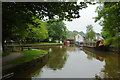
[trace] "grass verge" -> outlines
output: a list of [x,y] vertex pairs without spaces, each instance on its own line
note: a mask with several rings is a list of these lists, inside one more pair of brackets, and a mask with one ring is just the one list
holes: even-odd
[[28,45],[26,46],[38,45],[50,45],[54,44],[52,45],[57,44],[64,44],[62,43],[35,43],[31,44],[21,44],[9,45],[7,46],[25,46]]
[[41,57],[39,56],[44,55],[48,53],[47,51],[39,50],[25,50],[21,52],[25,54],[23,56],[12,61],[10,63],[16,64],[16,65],[20,64],[31,61],[32,60],[37,57]]

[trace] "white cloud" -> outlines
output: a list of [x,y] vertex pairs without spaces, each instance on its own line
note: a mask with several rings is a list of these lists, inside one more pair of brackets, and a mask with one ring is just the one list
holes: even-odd
[[85,33],[86,33],[86,26],[91,24],[92,26],[93,24],[93,28],[95,32],[100,33],[101,33],[102,25],[101,27],[98,23],[100,22],[95,23],[93,17],[96,17],[97,15],[97,13],[95,13],[96,7],[99,5],[97,4],[95,5],[88,5],[88,7],[84,9],[80,10],[80,16],[82,17],[73,20],[72,22],[64,21],[66,25],[68,30],[73,31],[73,30],[82,31]]

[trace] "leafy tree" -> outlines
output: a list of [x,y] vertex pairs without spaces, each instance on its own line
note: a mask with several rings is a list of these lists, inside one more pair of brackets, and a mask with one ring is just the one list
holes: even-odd
[[75,18],[79,18],[80,17],[79,12],[80,9],[85,8],[87,7],[86,3],[82,2],[81,1],[79,5],[78,6],[76,2],[49,2],[45,3],[47,2],[28,2],[30,3],[26,2],[3,2],[2,4],[2,8],[3,24],[2,22],[3,26],[3,42],[6,39],[10,39],[12,38],[7,36],[7,35],[11,36],[12,30],[14,27],[18,27],[19,26],[25,28],[26,28],[26,23],[31,23],[31,17],[34,15],[38,15],[38,18],[43,19],[44,17],[48,17],[48,19],[51,19],[56,17],[57,18],[60,20],[66,20],[70,21]]
[[86,26],[87,30],[86,31],[85,39],[87,40],[91,40],[95,38],[95,32],[93,30],[93,26],[91,25]]
[[59,19],[57,20],[66,20],[71,21],[73,19],[78,18],[80,17],[79,12],[80,9],[87,7],[86,3],[82,2],[81,2],[78,6],[76,2],[47,2],[48,3],[44,2],[28,2],[30,3],[26,2],[3,2],[2,5],[2,19],[3,17],[2,24],[2,46],[4,51],[4,41],[7,40],[13,39],[14,40],[24,39],[26,35],[26,29],[29,27],[25,25],[29,23],[30,23],[31,25],[32,21],[31,17],[34,15],[34,16],[37,15],[39,19],[43,19],[44,17],[48,17],[48,19],[51,19],[56,17],[57,18]]
[[67,31],[67,35],[71,35],[74,36],[78,34],[72,31]]
[[93,29],[93,26],[91,25],[87,25],[86,28],[87,28],[86,33],[88,33],[92,30],[90,29]]
[[95,37],[95,33],[91,28],[90,34],[89,32],[90,36],[90,40],[93,40]]
[[79,32],[79,33],[81,36],[85,37],[85,33],[82,31]]
[[61,21],[57,22],[48,23],[48,31],[49,37],[53,39],[54,40],[58,40],[63,39],[61,40],[66,39],[67,31],[66,33],[66,28],[65,24]]
[[67,31],[67,35],[74,35],[74,36],[78,34],[79,34],[84,37],[85,35],[83,31],[77,32],[79,31],[73,30],[75,31]]
[[33,17],[32,16],[33,22],[33,24],[28,24],[29,28],[27,31],[28,31],[28,36],[25,38],[32,40],[37,40],[46,39],[48,36],[48,32],[46,27],[46,23],[41,20],[37,19],[39,18]]
[[[87,7],[87,3],[91,3],[89,2],[80,2],[80,3],[78,6],[76,2],[3,2],[2,5],[2,27],[3,25],[2,30],[2,46],[4,51],[4,41],[7,40],[13,39],[14,40],[24,39],[27,34],[26,33],[26,29],[28,28],[27,24],[30,23],[31,25],[32,21],[32,18],[31,18],[33,15],[38,17],[40,19],[48,18],[49,19],[56,18],[61,21],[62,20],[66,20],[71,21],[73,19],[78,18],[80,17],[79,12],[80,9],[85,8]],[[15,30],[16,29],[18,30]]]
[[[118,39],[118,35],[120,31],[120,2],[105,2],[104,1],[103,6],[99,6],[96,11],[98,12],[98,16],[95,18],[97,22],[99,19],[101,21],[100,24],[101,25],[103,26],[102,33],[101,33],[103,38],[105,39],[106,46],[107,45],[116,47],[120,45],[117,44],[120,43]],[[103,18],[103,20],[100,19]]]
[[75,30],[72,32],[78,34],[79,32]]

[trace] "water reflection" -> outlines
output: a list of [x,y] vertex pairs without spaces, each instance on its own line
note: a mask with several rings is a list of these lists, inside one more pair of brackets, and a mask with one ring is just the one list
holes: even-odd
[[92,52],[85,50],[84,51],[88,56],[86,57],[90,60],[92,60],[94,58],[100,61],[104,61],[104,57]]
[[24,75],[23,78],[26,74],[30,79],[30,77],[35,78],[120,78],[119,75],[120,70],[118,62],[120,61],[120,56],[117,54],[113,54],[113,52],[101,52],[95,51],[97,52],[91,52],[87,50],[80,50],[80,48],[75,46],[76,45],[71,45],[67,46],[48,46],[38,47],[34,47],[34,49],[39,49],[46,50],[50,51],[50,54],[45,66],[41,67],[38,66],[38,67],[34,69],[28,70],[32,72],[23,73],[22,75]]
[[[102,63],[99,62],[99,63],[95,60],[91,61],[93,62],[88,62],[91,60],[87,59],[87,55],[85,55],[85,52],[81,50],[77,47],[74,45],[70,45],[68,46],[63,46],[62,48],[58,47],[49,47],[52,49],[51,53],[49,57],[49,59],[46,65],[46,66],[43,67],[39,73],[37,73],[37,76],[35,75],[32,76],[32,78],[87,78],[85,77],[90,78],[94,78],[95,74],[99,72],[101,69],[101,68],[104,64],[104,62]],[[45,47],[44,48],[45,50]]]
[[67,57],[66,48],[54,47],[53,46],[51,53],[49,57],[50,57],[48,62],[46,66],[48,67],[46,68],[51,68],[53,70],[62,69],[66,61]]
[[105,61],[105,64],[99,73],[100,74],[95,74],[95,77],[100,79],[101,78],[115,78],[120,79],[120,77],[119,70],[120,72],[119,62],[120,58],[119,60],[120,56],[120,55],[116,53],[110,52],[97,52],[97,51],[93,53],[93,52],[88,51],[84,50],[85,52],[89,57],[87,57],[90,61],[93,57],[94,58],[101,61]]
[[50,52],[49,59],[46,65],[47,68],[51,68],[49,69],[55,70],[63,68],[64,65],[66,61],[68,56],[66,51],[67,51],[66,47],[65,49],[63,45],[63,47],[61,46],[44,46],[42,47],[33,47],[35,48],[45,50],[49,50]]
[[49,48],[49,52],[53,51],[51,50],[53,49]]
[[62,48],[62,46],[59,47]]
[[99,77],[108,78],[119,78],[120,80],[119,69],[120,71],[119,63],[119,59],[118,59],[120,56],[118,54],[114,54],[113,56],[113,54],[109,54],[109,55],[105,57],[105,63],[106,63],[104,67],[105,68],[101,70],[101,73],[103,73],[103,75],[99,75]]
[[64,45],[64,46],[67,50],[67,51],[71,52],[76,51],[76,47],[73,43],[73,45],[66,45],[68,46]]

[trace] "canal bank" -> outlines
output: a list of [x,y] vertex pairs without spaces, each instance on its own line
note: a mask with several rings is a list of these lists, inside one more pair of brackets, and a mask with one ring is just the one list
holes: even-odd
[[36,46],[54,46],[63,45],[63,43],[34,43],[32,44],[19,44],[7,45],[9,47],[21,47],[21,46],[25,47],[29,46],[27,47]]
[[23,51],[25,49],[33,49],[34,47],[47,46],[62,46],[64,44],[62,43],[36,43],[32,44],[18,44],[10,45],[6,45],[5,47],[7,51]]
[[[37,78],[112,78],[116,80],[118,77],[119,79],[119,72],[120,68],[118,66],[119,59],[118,61],[119,55],[117,54],[115,54],[111,52],[87,52],[83,50],[80,49],[80,48],[73,45],[68,45],[70,46],[40,46],[34,49],[46,50],[44,51],[50,51],[49,57],[48,58],[43,60],[44,62],[34,67],[30,68],[31,69],[25,71],[18,74],[17,73],[12,77],[15,78],[26,78],[33,79],[33,80]],[[45,65],[40,65],[43,64]]]
[[[25,51],[21,51],[22,55],[12,56],[10,56],[14,54],[12,53],[9,55],[5,57],[3,57],[2,73],[3,79],[6,79],[13,76],[13,75],[26,71],[26,70],[31,68],[37,65],[41,64],[47,60],[48,58],[49,52],[40,50],[23,50]],[[16,54],[18,54],[17,52]]]
[[118,54],[120,53],[118,48],[114,47],[105,47],[107,48],[103,50],[99,49],[96,49],[88,47],[84,47],[82,48],[92,52],[107,52],[105,53],[110,52]]

